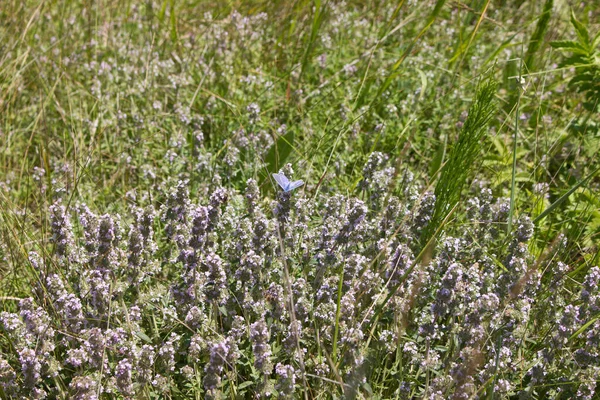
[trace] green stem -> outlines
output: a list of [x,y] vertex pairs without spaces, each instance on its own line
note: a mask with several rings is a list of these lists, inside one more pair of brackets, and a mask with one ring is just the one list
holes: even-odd
[[515,127],[513,139],[513,154],[512,167],[511,186],[510,205],[508,222],[507,231],[510,235],[512,228],[513,217],[515,202],[516,169],[517,159],[517,144],[519,121],[519,110],[521,94],[520,86],[521,82],[521,78],[522,60],[520,60],[519,69],[519,75],[516,87],[517,93],[517,98],[515,116]]
[[344,269],[344,264],[342,264],[339,277],[337,302],[336,317],[335,323],[333,340],[332,355],[333,363],[337,365],[337,340],[339,332],[339,323],[341,312],[341,308],[340,306],[341,302],[343,285]]

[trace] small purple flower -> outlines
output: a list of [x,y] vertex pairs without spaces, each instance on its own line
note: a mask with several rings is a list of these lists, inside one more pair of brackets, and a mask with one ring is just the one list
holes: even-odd
[[208,363],[205,368],[205,374],[203,382],[205,388],[211,397],[215,395],[221,383],[221,376],[229,350],[229,348],[224,340],[223,342],[217,342],[210,345],[209,350],[210,357]]
[[89,376],[75,376],[71,381],[69,385],[69,394],[73,400],[98,400],[98,392],[103,392],[98,390],[99,383],[97,377]]
[[69,257],[71,252],[75,247],[73,231],[70,219],[66,212],[66,208],[62,204],[60,200],[59,200],[49,207],[49,209],[51,216],[51,228],[52,236],[51,240],[55,245],[55,251],[59,257]]
[[21,364],[21,370],[23,377],[23,383],[27,388],[32,389],[38,384],[41,378],[41,374],[42,364],[40,360],[33,349],[25,349],[19,351],[19,361]]
[[250,326],[250,339],[252,343],[252,348],[254,356],[254,364],[257,369],[265,374],[269,374],[272,367],[270,360],[271,356],[271,349],[269,344],[270,336],[267,325],[263,318]]
[[115,370],[116,384],[121,394],[126,396],[130,396],[134,394],[134,390],[132,378],[133,372],[133,366],[131,362],[126,358],[118,362]]
[[175,371],[175,356],[177,351],[178,343],[181,337],[175,333],[172,333],[168,340],[161,346],[158,352],[158,356],[168,371]]
[[281,398],[292,398],[294,390],[295,380],[295,373],[294,368],[290,365],[286,365],[278,363],[275,368],[275,372],[277,375],[277,383],[275,387],[279,394]]
[[15,394],[17,389],[16,374],[14,370],[6,360],[0,356],[0,386],[3,390],[6,395],[10,396]]

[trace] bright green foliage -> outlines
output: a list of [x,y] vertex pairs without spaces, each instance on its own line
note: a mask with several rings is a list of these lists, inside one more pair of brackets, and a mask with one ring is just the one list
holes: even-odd
[[579,92],[584,93],[586,100],[583,104],[589,112],[597,112],[600,108],[600,32],[593,37],[589,33],[587,27],[577,19],[572,12],[570,20],[577,36],[577,40],[555,41],[551,43],[552,47],[565,52],[569,52],[572,54],[563,60],[560,65],[562,67],[570,67],[575,68],[576,74],[569,82],[570,86]]

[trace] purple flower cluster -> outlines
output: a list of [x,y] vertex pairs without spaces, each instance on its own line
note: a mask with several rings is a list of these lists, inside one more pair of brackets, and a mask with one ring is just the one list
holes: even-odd
[[243,192],[223,188],[217,179],[195,198],[189,182],[181,179],[158,200],[160,205],[133,206],[129,215],[95,214],[83,204],[68,211],[59,201],[50,207],[52,253],[30,253],[30,262],[37,275],[31,297],[19,302],[17,311],[0,313],[1,332],[11,341],[0,358],[0,386],[10,396],[52,397],[59,375],[72,398],[93,399],[114,395],[130,398],[148,393],[164,395],[177,386],[178,390],[202,391],[206,397],[220,398],[233,384],[258,397],[296,398],[305,387],[322,387],[336,381],[347,396],[365,395],[367,382],[386,368],[397,368],[405,378],[389,388],[390,395],[467,399],[490,389],[507,396],[553,395],[560,392],[591,399],[596,388],[588,383],[598,379],[600,323],[596,321],[600,306],[600,269],[591,267],[574,290],[566,276],[572,269],[560,260],[561,238],[556,246],[536,258],[531,252],[534,227],[530,219],[522,214],[508,235],[498,226],[507,219],[506,200],[497,199],[478,181],[472,197],[465,202],[467,221],[442,233],[428,259],[423,258],[420,233],[432,219],[436,198],[407,172],[399,175],[400,189],[383,178],[397,175],[384,154],[374,153],[368,160],[358,198],[324,193],[310,199],[299,190],[280,194],[269,207],[255,180],[249,179]]

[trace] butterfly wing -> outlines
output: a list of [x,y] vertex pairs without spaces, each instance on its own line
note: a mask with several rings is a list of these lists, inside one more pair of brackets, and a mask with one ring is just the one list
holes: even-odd
[[271,174],[275,180],[284,191],[288,191],[288,190],[290,183],[288,179],[285,175],[276,173]]
[[297,180],[299,181],[296,181],[289,183],[288,188],[286,191],[290,191],[299,187],[303,185],[305,183],[301,180]]

